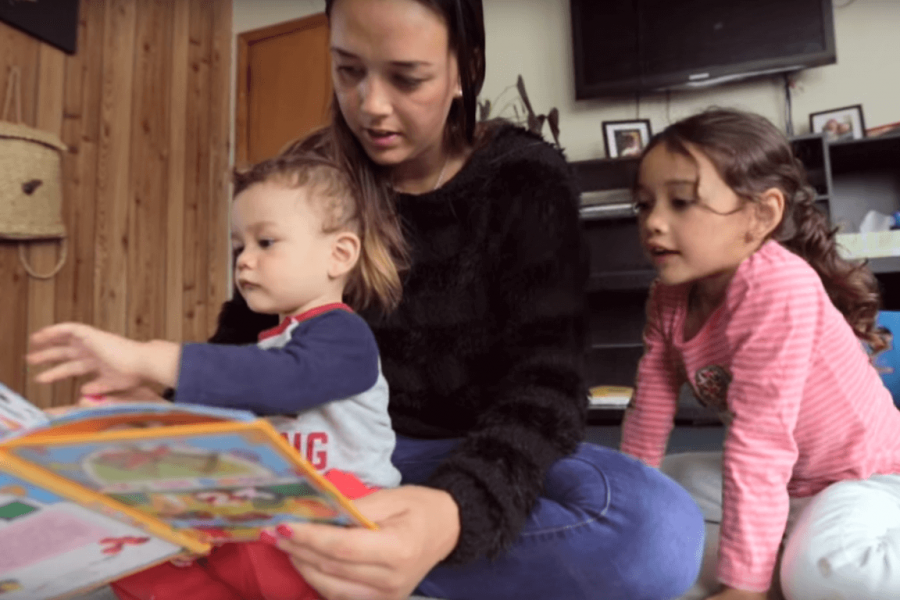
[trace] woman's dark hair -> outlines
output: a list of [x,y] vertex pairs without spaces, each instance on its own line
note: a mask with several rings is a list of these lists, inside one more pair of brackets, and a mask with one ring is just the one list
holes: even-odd
[[875,324],[880,302],[877,282],[865,263],[854,263],[841,258],[837,251],[835,237],[837,229],[830,227],[824,214],[814,206],[816,192],[808,183],[804,167],[794,154],[788,138],[766,118],[756,114],[729,109],[713,108],[674,123],[652,138],[642,156],[663,143],[667,149],[693,159],[687,145],[695,147],[710,160],[725,183],[744,201],[756,201],[764,191],[774,188],[781,190],[785,199],[784,213],[781,221],[770,236],[808,262],[819,275],[830,298],[851,326],[857,336],[877,352],[887,347],[887,338]]

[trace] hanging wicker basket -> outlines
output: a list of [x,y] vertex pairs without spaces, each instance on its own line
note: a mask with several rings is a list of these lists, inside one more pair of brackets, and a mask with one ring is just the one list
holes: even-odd
[[[11,67],[9,75],[3,119],[0,123],[0,239],[23,241],[61,239],[62,246],[58,263],[49,274],[36,274],[27,261],[21,244],[19,248],[19,255],[27,272],[32,276],[43,279],[52,277],[61,269],[66,257],[66,232],[62,217],[62,154],[67,148],[58,137],[52,133],[26,126],[21,123],[21,105],[19,91],[19,72],[17,67]],[[16,108],[16,122],[9,120],[14,100]]]

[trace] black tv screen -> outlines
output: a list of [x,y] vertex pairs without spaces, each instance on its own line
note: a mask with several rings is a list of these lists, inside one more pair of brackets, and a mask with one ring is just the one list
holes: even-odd
[[753,76],[792,71],[836,62],[832,5],[831,0],[570,0],[577,100],[630,93],[705,86]]

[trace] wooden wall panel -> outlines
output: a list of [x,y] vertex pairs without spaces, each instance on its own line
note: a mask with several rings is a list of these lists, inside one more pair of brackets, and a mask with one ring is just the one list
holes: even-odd
[[[102,44],[87,44],[75,55],[68,58],[66,65],[62,137],[68,147],[68,160],[63,161],[64,198],[77,200],[63,202],[64,219],[69,229],[69,255],[70,267],[62,269],[56,279],[56,320],[91,322],[93,318],[95,233],[95,205],[87,200],[96,198],[100,107],[102,84]],[[90,1],[83,4],[78,36],[80,40],[103,39],[105,2]],[[71,380],[56,384],[54,401],[66,401],[74,396],[77,382]]]
[[141,339],[159,337],[165,330],[166,239],[165,235],[168,168],[167,150],[169,146],[169,70],[171,46],[170,27],[173,7],[171,0],[139,0],[136,13],[134,79],[142,83],[133,87],[129,184],[130,212],[129,216],[126,319],[129,335]]
[[[41,44],[38,56],[37,108],[35,118],[35,127],[62,136],[62,122],[65,72],[64,53],[57,49],[46,44]],[[55,320],[56,285],[55,278],[41,279],[30,277],[28,288],[27,322],[29,331],[34,331],[42,327],[52,324]],[[39,274],[49,274],[54,270],[63,250],[58,242],[37,242],[28,244],[27,259],[33,270]],[[26,395],[38,406],[50,406],[53,402],[53,387],[34,383],[30,368],[26,373]]]
[[218,315],[218,302],[229,295],[228,287],[231,251],[230,233],[223,237],[220,232],[230,232],[230,203],[217,200],[223,197],[230,198],[230,183],[231,117],[230,94],[214,92],[220,90],[232,89],[231,76],[232,38],[232,1],[213,10],[210,76],[210,193],[206,195],[209,208],[208,243],[207,254],[211,256],[227,256],[230,260],[210,260],[206,279],[208,306],[205,330],[214,332]]
[[182,335],[184,315],[184,275],[186,258],[184,254],[185,190],[188,167],[186,159],[187,134],[186,129],[188,106],[190,27],[190,2],[174,0],[174,8],[171,39],[169,103],[170,103],[168,130],[169,138],[168,170],[167,177],[166,228],[165,268],[166,278],[166,314],[165,335],[167,339],[179,339]]
[[103,46],[103,77],[101,87],[101,131],[98,164],[97,209],[95,258],[94,313],[93,324],[118,333],[127,333],[126,306],[126,293],[129,239],[128,221],[130,209],[129,184],[131,163],[129,155],[132,123],[131,115],[134,86],[142,83],[133,79],[136,8],[136,0],[108,0],[104,12],[104,37],[91,43],[101,42]]
[[[76,399],[77,383],[69,382],[49,387],[35,385],[24,361],[29,332],[54,321],[79,320],[140,339],[203,340],[211,334],[219,306],[227,296],[228,262],[228,186],[231,1],[190,2],[182,0],[81,0],[77,55],[68,55],[0,22],[0,93],[5,93],[6,72],[12,64],[21,68],[23,123],[58,133],[69,148],[63,159],[63,212],[68,234],[68,260],[54,279],[43,281],[30,278],[20,264],[15,243],[0,243],[0,381],[44,406],[69,404]],[[29,244],[27,253],[37,271],[52,269],[60,250],[57,243]]]
[[[0,295],[3,310],[0,310],[0,381],[17,391],[24,391],[27,380],[23,355],[27,342],[27,320],[29,299],[28,290],[29,286],[28,277],[19,262],[17,243],[0,242]],[[10,27],[0,26],[0,83],[3,87],[3,98],[6,93],[7,74],[11,65],[28,64],[32,68],[22,68],[20,84],[21,98],[21,120],[27,124],[33,124],[37,105],[35,93],[40,44],[28,36]]]
[[187,157],[188,169],[185,188],[185,225],[183,233],[183,251],[185,258],[185,269],[183,274],[184,306],[183,334],[192,339],[202,338],[206,328],[207,288],[205,284],[208,271],[207,253],[208,247],[207,228],[209,224],[206,197],[210,193],[209,126],[210,113],[209,109],[210,83],[209,73],[211,42],[211,11],[207,3],[191,2],[189,24],[189,67],[191,75],[187,105]]

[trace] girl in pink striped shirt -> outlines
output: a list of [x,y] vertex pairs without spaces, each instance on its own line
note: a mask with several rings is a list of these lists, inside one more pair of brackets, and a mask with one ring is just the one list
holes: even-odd
[[[788,600],[900,598],[900,475],[900,415],[863,346],[883,350],[887,341],[875,326],[879,300],[876,282],[867,268],[839,258],[827,219],[813,206],[815,195],[786,137],[768,120],[753,114],[716,108],[675,123],[652,140],[642,157],[634,196],[643,246],[659,273],[648,302],[644,355],[638,370],[637,391],[623,423],[622,450],[664,470],[688,488],[706,513],[711,567],[685,599],[760,600],[783,593]],[[728,427],[723,452],[664,456],[681,386],[687,382],[700,402],[717,410]]]

